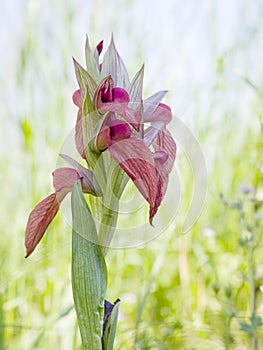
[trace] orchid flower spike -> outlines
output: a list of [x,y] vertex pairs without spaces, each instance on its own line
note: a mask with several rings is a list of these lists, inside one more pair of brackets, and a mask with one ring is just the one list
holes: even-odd
[[[166,128],[172,117],[171,108],[161,102],[168,91],[160,91],[145,100],[142,99],[142,93],[144,70],[144,66],[140,69],[131,82],[124,64],[116,48],[112,37],[110,44],[104,56],[102,63],[98,62],[102,51],[102,42],[99,42],[94,54],[90,47],[88,38],[86,44],[86,54],[87,70],[74,60],[76,74],[79,85],[79,89],[73,93],[73,101],[78,108],[78,114],[75,131],[76,146],[84,160],[91,148],[96,153],[107,151],[127,174],[150,205],[149,218],[151,223],[163,199],[167,188],[169,175],[172,169],[176,155],[176,145],[170,133]],[[84,106],[90,101],[89,110],[92,112],[88,115],[84,114],[90,122],[90,126],[94,125],[91,118],[100,114],[101,127],[96,137],[95,146],[90,144],[84,147],[83,122],[83,109],[88,110]]]
[[[159,91],[143,101],[142,95],[144,71],[144,65],[130,81],[125,65],[116,48],[112,36],[111,41],[101,63],[100,56],[103,50],[103,40],[99,43],[93,53],[87,37],[85,52],[87,68],[83,68],[74,58],[75,71],[79,87],[73,94],[73,102],[78,108],[75,130],[75,139],[76,147],[81,157],[86,160],[89,169],[84,168],[74,160],[65,155],[61,155],[74,168],[64,168],[56,169],[53,173],[53,183],[55,192],[40,202],[30,213],[26,229],[25,243],[28,257],[31,254],[43,236],[46,230],[58,211],[61,202],[72,189],[76,181],[81,179],[82,188],[83,192],[96,196],[105,196],[94,175],[95,163],[103,152],[108,152],[110,158],[115,160],[132,181],[149,204],[149,219],[151,223],[161,204],[167,189],[168,181],[176,156],[176,145],[167,127],[172,119],[171,108],[161,102],[168,91]],[[107,175],[101,183],[108,182]]]

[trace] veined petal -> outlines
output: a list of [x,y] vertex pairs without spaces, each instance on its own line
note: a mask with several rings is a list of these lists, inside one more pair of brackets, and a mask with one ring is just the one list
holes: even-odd
[[165,163],[166,162],[168,158],[168,154],[166,152],[162,151],[157,151],[153,153],[153,157],[155,161],[159,162],[161,165]]
[[144,113],[144,117],[143,121],[146,122],[152,122],[150,123],[159,122],[163,122],[164,124],[165,125],[169,123],[172,119],[172,116],[171,109],[168,105],[161,103],[159,103],[159,104],[150,115],[148,112],[146,115]]
[[90,170],[84,167],[75,160],[69,156],[64,154],[60,154],[60,156],[76,169],[82,179],[82,188],[84,192],[84,193],[88,193],[92,194],[96,196],[102,196],[102,191],[96,178],[93,172]]
[[58,192],[63,188],[65,189],[68,188],[70,192],[76,181],[81,178],[82,189],[84,193],[89,193],[96,196],[101,196],[102,192],[100,187],[92,171],[84,167],[72,158],[69,156],[64,154],[60,154],[61,157],[71,165],[75,169],[69,168],[62,168],[56,169],[53,173],[54,176],[53,181],[54,187]]
[[147,146],[150,146],[153,142],[154,140],[157,136],[159,132],[160,131],[165,128],[166,125],[171,121],[172,117],[171,111],[170,107],[164,104],[160,103],[156,109],[154,110],[152,114],[148,114],[148,116],[146,119],[144,115],[144,122],[151,122],[151,126],[146,129],[144,133],[144,140]]
[[107,51],[106,51],[102,65],[102,71],[101,73],[102,77],[111,76],[114,82],[115,87],[116,86],[121,87],[127,90],[130,84],[128,74],[125,66],[122,59],[117,51],[114,43],[113,36],[112,36],[110,44]]
[[64,193],[58,195],[55,193],[53,193],[39,203],[37,205],[32,211],[29,216],[26,228],[25,236],[26,256],[27,257],[32,253],[39,242],[43,236],[47,228],[54,218],[58,211],[60,202],[61,202],[65,195]]
[[156,174],[155,165],[154,160],[150,151],[143,141],[135,138],[130,138],[114,143],[109,147],[109,152],[121,167],[127,174],[135,184],[145,199],[149,202],[150,206],[154,206],[157,191]]
[[168,174],[170,173],[173,167],[176,156],[177,147],[175,142],[170,132],[165,128],[159,132],[156,138],[153,143],[154,150],[158,152],[159,151],[161,151],[167,153],[168,155],[167,161],[164,163],[163,168]]
[[54,171],[53,170],[52,176],[53,174],[53,185],[56,191],[57,192],[64,191],[67,193],[71,191],[76,181],[80,179],[80,175],[79,174],[75,169],[63,167],[64,168],[59,168]]
[[157,173],[157,177],[158,181],[157,182],[157,194],[155,200],[154,205],[150,207],[149,220],[152,225],[152,221],[158,210],[159,206],[160,206],[166,192],[168,183],[168,176],[166,173],[158,174],[158,172],[160,169],[157,165],[157,170],[156,168]]
[[173,167],[176,155],[176,145],[169,131],[165,129],[159,132],[153,144],[155,151],[153,155],[155,162],[157,181],[157,193],[154,205],[150,209],[150,222],[151,222],[159,207],[163,199],[167,189],[168,183],[169,175]]
[[157,108],[164,97],[166,95],[167,91],[159,91],[143,101],[143,105],[144,113],[143,120],[146,121],[149,117],[155,110]]

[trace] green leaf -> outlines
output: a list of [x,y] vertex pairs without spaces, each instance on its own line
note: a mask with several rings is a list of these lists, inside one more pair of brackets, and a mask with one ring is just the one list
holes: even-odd
[[97,88],[97,84],[96,83],[90,74],[73,58],[73,60],[75,71],[76,77],[83,96],[85,96],[86,92],[87,88],[90,96],[91,96],[91,100],[93,99],[95,92]]
[[110,315],[104,332],[102,340],[103,342],[103,350],[113,350],[114,341],[115,337],[117,324],[119,310],[120,302],[119,300],[118,302],[116,302]]
[[72,249],[72,285],[74,301],[84,350],[102,350],[102,344],[101,344],[105,294],[107,285],[107,270],[105,261],[100,247],[97,243],[98,239],[94,221],[92,217],[88,206],[82,192],[80,180],[74,186],[72,193],[72,218],[73,226]]

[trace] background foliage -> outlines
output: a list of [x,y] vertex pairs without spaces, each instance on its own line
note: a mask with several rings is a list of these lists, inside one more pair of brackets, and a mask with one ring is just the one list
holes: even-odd
[[[88,33],[93,44],[103,38],[107,41],[113,31],[117,46],[127,65],[131,77],[145,61],[145,97],[160,89],[169,89],[165,102],[171,105],[174,113],[183,120],[198,138],[206,159],[209,181],[207,202],[201,217],[186,235],[181,235],[179,228],[190,200],[189,184],[193,181],[190,169],[184,156],[179,152],[177,167],[181,180],[183,201],[173,226],[152,242],[136,249],[110,250],[108,257],[109,277],[108,299],[112,301],[119,297],[122,301],[115,349],[251,349],[252,326],[256,329],[259,347],[263,344],[262,328],[254,319],[250,320],[249,255],[251,237],[256,231],[256,237],[253,241],[253,260],[257,316],[263,316],[263,276],[261,203],[263,199],[262,166],[263,68],[262,25],[263,5],[259,0],[205,1],[128,1],[67,1],[15,0],[10,2],[4,1],[1,16],[0,46],[1,50],[1,129],[0,168],[1,190],[0,251],[1,263],[0,286],[0,349],[44,349],[79,349],[80,342],[73,305],[70,281],[71,229],[59,214],[38,249],[28,260],[24,260],[24,229],[29,211],[39,200],[52,191],[51,174],[56,165],[57,155],[63,140],[75,123],[76,110],[71,101],[71,95],[76,87],[71,55],[84,63],[84,34]],[[255,192],[246,195],[237,189],[242,183],[255,187]]]

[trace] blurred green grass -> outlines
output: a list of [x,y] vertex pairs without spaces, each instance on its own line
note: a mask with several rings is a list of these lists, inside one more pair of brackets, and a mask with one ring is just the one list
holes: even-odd
[[[240,184],[245,183],[255,186],[262,192],[262,94],[263,84],[261,26],[262,4],[258,1],[233,1],[232,5],[202,2],[200,8],[191,1],[182,6],[180,2],[168,1],[162,8],[155,2],[113,1],[106,14],[100,1],[74,2],[35,1],[4,4],[3,23],[8,30],[2,32],[3,63],[0,70],[2,85],[0,170],[1,190],[0,251],[1,260],[0,299],[0,349],[44,350],[53,349],[80,349],[80,342],[73,305],[70,280],[71,231],[61,214],[55,219],[37,250],[28,260],[24,259],[24,230],[28,214],[37,202],[52,191],[51,174],[56,165],[57,155],[64,138],[75,124],[76,112],[70,97],[76,87],[71,56],[82,60],[86,31],[94,43],[103,37],[107,40],[113,30],[119,51],[123,53],[131,74],[145,61],[146,65],[145,94],[151,94],[157,89],[170,89],[166,101],[173,107],[173,111],[191,128],[199,140],[206,158],[209,178],[208,198],[201,217],[186,235],[181,235],[178,229],[169,230],[145,246],[135,249],[112,249],[108,256],[109,280],[108,299],[112,301],[119,297],[122,301],[115,349],[249,349],[247,336],[240,331],[238,319],[247,319],[249,312],[249,297],[247,284],[242,281],[242,274],[247,272],[245,251],[238,244],[240,229],[236,212],[226,209],[220,200],[219,193],[223,192],[228,199],[240,196],[237,189]],[[175,221],[178,228],[183,220],[191,195],[192,175],[186,160],[181,153],[177,161],[178,171],[182,180],[182,204]],[[231,284],[234,290],[233,301],[241,313],[230,323],[226,311],[232,307],[218,301],[213,290],[216,281],[222,289]],[[255,253],[259,287],[262,283],[262,251],[259,247]],[[258,314],[263,315],[262,293],[259,288],[257,304]],[[145,18],[145,11],[150,11],[153,19]],[[263,333],[259,330],[259,342],[263,344]]]

